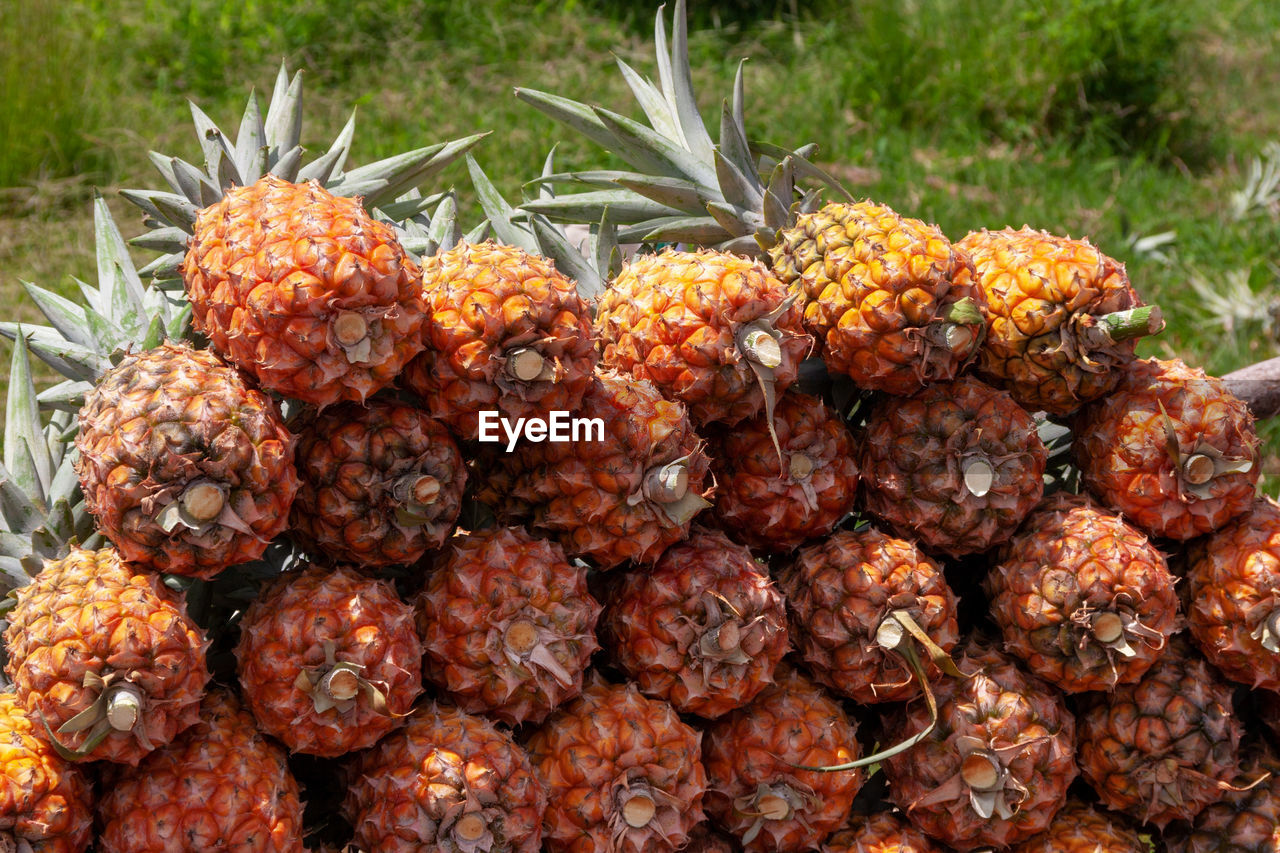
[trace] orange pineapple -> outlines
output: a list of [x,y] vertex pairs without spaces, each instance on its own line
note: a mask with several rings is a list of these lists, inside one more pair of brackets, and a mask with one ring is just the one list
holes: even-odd
[[771,680],[774,669],[788,649],[786,614],[782,596],[746,548],[733,543],[720,531],[695,529],[688,540],[668,548],[652,568],[628,572],[611,593],[601,632],[617,661],[645,694],[667,700],[680,711],[714,719],[751,701]]
[[845,826],[827,840],[819,849],[820,853],[944,853],[943,848],[914,826],[899,812],[882,811],[867,815],[854,815]]
[[203,853],[220,850],[229,853],[303,853],[302,812],[298,786],[287,765],[285,751],[258,731],[251,714],[225,689],[214,689],[203,699],[198,722],[169,744],[152,752],[137,768],[120,768],[106,775],[98,811],[103,828],[99,845],[102,853]]
[[1250,744],[1250,752],[1254,753],[1245,775],[1250,783],[1244,790],[1227,791],[1220,800],[1207,806],[1189,822],[1180,821],[1168,826],[1162,836],[1166,853],[1273,853],[1280,848],[1280,762],[1270,748],[1258,743]]
[[828,534],[852,508],[859,479],[852,438],[839,416],[819,398],[788,389],[779,398],[771,421],[761,413],[733,427],[708,430],[707,439],[717,491],[713,514],[731,536],[753,548],[772,552],[788,551],[809,540]]
[[588,304],[578,295],[574,281],[556,270],[551,262],[515,247],[486,242],[477,244],[463,243],[424,260],[422,273],[423,291],[429,313],[421,334],[426,348],[405,370],[402,383],[423,398],[432,415],[445,421],[465,440],[479,437],[479,411],[493,410],[508,418],[545,418],[553,411],[576,411],[591,383],[591,375],[597,359]]
[[180,344],[166,344],[149,351],[131,355],[103,375],[81,409],[77,469],[87,505],[103,531],[129,561],[165,572],[210,579],[228,566],[260,558],[270,540],[285,529],[298,484],[294,466],[294,439],[281,422],[273,400],[251,386],[240,372],[220,361],[213,353]]
[[417,409],[378,397],[363,406],[344,402],[292,424],[297,437],[297,465],[300,487],[292,507],[290,527],[300,544],[313,558],[327,562],[353,563],[367,567],[414,563],[429,549],[438,548],[448,538],[460,511],[467,473],[460,451],[445,427]]
[[215,350],[256,377],[263,388],[322,407],[344,400],[361,402],[394,379],[423,345],[419,331],[425,313],[417,268],[399,244],[392,226],[372,219],[356,199],[335,196],[315,181],[297,185],[268,174],[250,185],[232,188],[220,200],[198,212],[182,271],[196,330],[208,336]]
[[38,719],[31,716],[10,692],[0,693],[0,849],[46,853],[84,853],[92,839],[93,794],[91,781],[82,769],[57,754]]
[[342,809],[355,828],[355,842],[369,853],[417,853],[428,850],[443,853],[538,853],[548,796],[525,751],[507,733],[481,717],[469,715],[451,706],[432,703],[417,708],[403,727],[357,755],[344,767],[348,785]]
[[485,713],[510,724],[542,721],[548,713],[581,691],[583,674],[598,646],[594,632],[601,608],[587,590],[585,571],[569,563],[560,545],[533,537],[513,526],[455,536],[446,547],[417,599],[416,619],[423,646],[425,675],[470,713]]
[[88,550],[73,546],[65,558],[49,561],[29,585],[20,589],[3,637],[9,654],[4,668],[23,707],[50,729],[53,738],[78,760],[101,760],[136,765],[148,752],[171,741],[180,732],[195,723],[209,675],[206,665],[207,642],[187,612],[183,597],[166,586],[161,576],[124,562],[115,549]]
[[527,749],[548,790],[549,803],[544,824],[546,848],[554,853],[592,853],[602,850],[630,853],[683,849],[692,828],[703,819],[702,803],[708,780],[701,761],[701,734],[680,720],[673,708],[663,701],[643,697],[633,685],[617,686],[597,681],[586,688],[581,695],[556,712],[528,740]]
[[1132,360],[1136,337],[1159,331],[1163,325],[1158,309],[1144,307],[1130,284],[1123,265],[1100,252],[1086,240],[1066,238],[1026,228],[972,232],[956,245],[972,257],[989,312],[990,328],[980,353],[979,372],[999,387],[1005,388],[1025,408],[1063,415],[1107,394],[1120,378],[1115,369]]
[[274,578],[247,609],[240,623],[240,639],[235,651],[244,699],[263,731],[279,739],[293,752],[332,757],[368,747],[403,723],[421,690],[421,645],[415,631],[412,608],[400,600],[390,582],[376,580],[352,567],[328,568],[310,565]]
[[1077,799],[1072,798],[1060,809],[1044,832],[1014,846],[1009,853],[1104,853],[1149,853],[1150,845],[1129,823],[1123,815],[1103,810]]
[[1260,473],[1257,437],[1248,407],[1229,392],[1223,382],[1177,360],[1163,361],[1152,359],[1133,362],[1117,373],[1120,382],[1106,398],[1081,410],[1073,422],[1075,456],[1083,484],[1102,502],[1154,536],[1182,540],[1211,532],[1250,508]]

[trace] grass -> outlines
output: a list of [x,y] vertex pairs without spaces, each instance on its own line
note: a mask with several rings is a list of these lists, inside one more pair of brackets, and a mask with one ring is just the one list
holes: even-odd
[[[749,124],[759,136],[780,144],[820,143],[820,160],[856,191],[942,226],[951,235],[1024,223],[1090,239],[1126,263],[1140,293],[1163,304],[1170,328],[1141,347],[1144,354],[1176,354],[1218,373],[1279,352],[1275,327],[1257,308],[1279,299],[1280,219],[1265,199],[1241,219],[1232,218],[1232,200],[1266,143],[1280,137],[1280,104],[1268,95],[1280,84],[1280,7],[1243,0],[869,0],[863,3],[722,0],[694,3],[691,48],[704,115],[714,115],[744,57]],[[651,75],[652,10],[607,0],[522,4],[509,0],[354,0],[338,15],[322,0],[226,3],[209,0],[0,0],[0,48],[0,262],[0,297],[24,319],[37,317],[18,289],[25,278],[70,294],[69,277],[93,275],[90,188],[159,185],[145,154],[150,149],[196,158],[185,101],[189,96],[219,123],[233,126],[250,87],[268,90],[281,58],[307,73],[307,145],[323,147],[355,107],[359,115],[353,155],[359,162],[485,129],[494,131],[475,154],[506,196],[515,198],[555,141],[559,163],[568,168],[608,165],[609,158],[514,99],[513,85],[532,86],[634,113],[613,61],[615,54]],[[464,171],[455,167],[432,190],[455,184],[472,219],[480,215]],[[1177,237],[1153,254],[1134,249],[1135,239],[1169,232]],[[139,216],[115,200],[111,203],[127,235],[141,231]],[[1237,295],[1208,306],[1204,293]]]

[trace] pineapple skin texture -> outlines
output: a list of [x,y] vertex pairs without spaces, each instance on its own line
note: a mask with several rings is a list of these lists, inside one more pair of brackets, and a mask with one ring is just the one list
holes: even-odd
[[376,746],[357,755],[344,767],[348,785],[341,809],[355,827],[355,841],[361,849],[383,853],[417,853],[424,850],[457,853],[477,848],[466,846],[455,833],[457,820],[466,815],[478,815],[493,836],[493,849],[515,853],[538,853],[542,838],[542,822],[548,795],[528,756],[509,733],[484,718],[467,714],[452,706],[432,702],[416,709],[403,728],[378,742]]
[[[1106,398],[1081,410],[1073,422],[1073,449],[1084,485],[1103,502],[1152,535],[1183,541],[1214,531],[1251,507],[1261,470],[1258,457],[1259,440],[1247,405],[1229,393],[1222,382],[1178,360],[1147,359],[1133,362],[1118,372],[1118,384]],[[1228,459],[1250,459],[1253,463],[1248,472],[1225,472],[1208,480],[1199,494],[1183,481],[1177,462],[1169,453],[1165,414],[1171,423],[1183,458],[1207,446]]]
[[[422,285],[428,312],[421,334],[426,349],[407,365],[400,382],[421,397],[434,417],[444,420],[462,439],[477,439],[480,410],[498,410],[505,418],[545,418],[553,411],[575,411],[589,387],[598,356],[592,335],[589,305],[578,295],[574,281],[555,269],[551,261],[515,248],[488,241],[477,244],[464,243],[423,260]],[[505,371],[508,356],[515,350],[534,348],[550,366],[549,378],[525,382]]]
[[742,326],[764,320],[779,309],[783,312],[770,325],[780,332],[781,363],[773,370],[773,383],[781,390],[796,381],[800,363],[812,348],[812,339],[803,331],[799,306],[783,307],[789,290],[757,261],[705,249],[697,252],[672,251],[637,257],[625,267],[600,298],[595,327],[600,340],[603,364],[635,377],[653,382],[665,397],[685,403],[696,426],[715,422],[734,425],[765,410],[765,396],[753,368],[740,350],[737,335]]
[[1010,853],[1096,853],[1101,850],[1110,853],[1149,853],[1150,847],[1124,817],[1113,812],[1104,811],[1073,797],[1056,815],[1046,831],[1010,848]]
[[946,853],[945,849],[907,821],[900,813],[883,811],[865,815],[853,815],[844,827],[829,838],[819,849],[821,853]]
[[1251,511],[1233,520],[1214,534],[1191,542],[1188,549],[1186,578],[1189,628],[1203,655],[1229,679],[1271,691],[1280,690],[1280,659],[1263,646],[1260,638],[1252,635],[1276,608],[1275,591],[1280,588],[1280,506],[1268,498],[1259,498]]
[[[193,324],[223,356],[256,377],[263,388],[322,407],[344,400],[361,402],[394,379],[423,346],[419,331],[425,315],[417,269],[400,246],[391,227],[369,217],[358,200],[333,196],[316,181],[296,185],[268,174],[250,186],[231,188],[222,200],[199,211],[181,272],[193,311]],[[344,315],[357,314],[367,326],[367,336],[349,354],[340,341],[333,324]]]
[[[280,419],[274,402],[211,352],[168,344],[128,357],[102,377],[80,411],[77,470],[87,505],[102,530],[127,560],[158,571],[208,579],[230,566],[260,558],[271,539],[285,530],[298,483],[294,462],[295,441]],[[167,533],[157,517],[163,504],[177,500],[187,485],[205,480],[225,489],[226,506],[240,521],[226,524],[221,516],[204,531],[178,524]]]
[[82,769],[59,756],[47,741],[38,720],[31,717],[11,692],[0,693],[0,834],[20,843],[25,842],[42,853],[83,853],[92,839],[94,801],[91,782]]
[[[700,758],[702,734],[682,721],[670,704],[642,696],[634,685],[610,685],[598,679],[586,687],[581,695],[554,714],[528,739],[527,748],[536,770],[547,786],[549,803],[544,823],[546,849],[554,853],[595,853],[601,849],[622,853],[655,853],[683,848],[692,828],[704,818],[702,805],[708,779]],[[629,794],[650,793],[656,809],[648,822],[638,828],[629,826],[622,813]]]
[[[598,645],[595,629],[602,608],[589,593],[584,570],[570,564],[560,544],[533,537],[518,527],[498,528],[453,537],[434,567],[416,601],[415,616],[424,651],[423,667],[427,679],[445,690],[466,712],[491,715],[508,724],[539,723],[553,710],[581,691],[583,676]],[[527,622],[536,628],[539,653],[524,653],[506,644],[505,633],[516,622]],[[543,653],[551,655],[555,667],[547,667]]]
[[[651,570],[629,571],[611,593],[601,632],[616,661],[646,695],[670,702],[677,710],[712,720],[748,703],[771,682],[774,670],[789,647],[785,605],[780,592],[746,548],[732,542],[720,531],[695,527],[689,539],[667,549]],[[709,651],[701,637],[731,622],[739,638],[729,649],[714,643]],[[721,619],[712,619],[710,608],[719,611]],[[747,658],[734,660],[733,650]]]
[[[414,627],[412,607],[400,600],[390,582],[371,579],[356,568],[311,566],[278,576],[263,589],[242,618],[240,639],[235,651],[244,701],[263,731],[279,739],[290,751],[331,758],[370,746],[401,725],[421,691],[421,646]],[[386,711],[379,711],[363,689],[348,712],[334,706],[318,711],[311,695],[297,683],[301,675],[315,682],[310,673],[327,671],[325,644],[332,643],[335,660],[363,666],[360,676],[380,689],[386,698]]]
[[[466,482],[465,463],[455,441],[444,426],[416,408],[377,398],[363,406],[343,402],[293,426],[297,439],[296,462],[300,486],[291,508],[290,528],[294,537],[313,558],[326,562],[378,566],[413,564],[429,550],[440,547],[451,533],[460,511]],[[420,517],[402,520],[398,513],[404,502],[393,492],[399,479],[418,476],[432,476],[439,485],[439,492]]]
[[[1175,584],[1162,553],[1137,529],[1083,497],[1058,494],[1046,499],[1002,549],[985,582],[991,615],[1003,633],[1005,650],[1022,660],[1032,672],[1066,692],[1109,691],[1118,683],[1134,683],[1164,655],[1171,635],[1183,627]],[[1114,653],[1092,638],[1088,625],[1074,620],[1073,615],[1122,609],[1162,638],[1127,637],[1133,656]]]
[[[863,504],[868,511],[900,536],[916,540],[925,548],[953,557],[985,551],[1007,539],[1042,497],[1047,454],[1031,417],[1006,394],[966,375],[954,381],[934,384],[910,397],[887,398],[873,408],[859,442],[859,463],[863,472]],[[989,489],[982,497],[974,494],[966,487],[964,467],[969,457],[987,462],[995,473]]]
[[[1076,723],[1059,692],[1019,668],[1013,658],[972,639],[953,657],[961,672],[974,674],[966,679],[947,678],[934,683],[939,719],[937,727],[917,745],[887,760],[883,766],[890,784],[890,798],[926,833],[952,847],[967,851],[987,844],[1002,849],[1043,831],[1066,800],[1068,788],[1078,774],[1075,758]],[[1010,818],[982,817],[971,801],[972,792],[960,776],[967,738],[984,750],[994,751],[1008,776],[1004,790],[1017,805]],[[930,716],[924,702],[907,705],[904,713],[886,713],[882,718],[886,743],[896,743],[926,728]]]
[[1257,784],[1243,791],[1226,791],[1218,802],[1208,805],[1190,822],[1176,822],[1168,827],[1162,837],[1167,853],[1269,853],[1280,848],[1280,764],[1271,748],[1264,743],[1253,743],[1247,750],[1254,753],[1243,773],[1242,786],[1258,780]]
[[137,768],[112,772],[105,781],[105,793],[99,804],[99,816],[103,827],[100,842],[103,853],[202,853],[215,850],[231,853],[303,853],[303,812],[298,785],[287,766],[285,750],[257,730],[253,717],[230,692],[220,688],[210,691],[201,705],[199,721],[170,744],[151,753]]
[[1119,379],[1115,369],[1133,359],[1135,341],[1111,342],[1109,338],[1091,336],[1096,317],[1142,305],[1130,284],[1123,265],[1100,252],[1086,240],[1071,239],[1024,227],[1017,230],[971,232],[955,245],[972,257],[989,314],[989,328],[979,356],[978,372],[998,387],[1004,387],[1023,407],[1062,416],[1108,393]]
[[[135,765],[154,747],[162,746],[196,722],[200,703],[210,677],[206,664],[207,641],[187,613],[184,598],[164,585],[161,576],[124,562],[115,549],[86,550],[75,546],[63,560],[49,561],[28,586],[19,589],[4,637],[9,656],[5,669],[23,706],[30,714],[43,716],[52,732],[93,704],[100,691],[84,684],[87,673],[104,678],[121,673],[145,694],[137,726],[141,733],[113,731],[82,758]],[[89,730],[58,735],[60,742],[75,751],[87,745]]]
[[[799,853],[817,846],[848,819],[855,795],[866,779],[862,769],[826,773],[796,769],[788,765],[827,766],[847,763],[860,757],[855,728],[840,706],[800,673],[784,665],[775,672],[775,683],[766,688],[749,704],[708,725],[703,759],[710,783],[705,806],[712,821],[737,837],[748,853]],[[762,786],[786,787],[793,798],[785,818],[766,818],[759,813],[758,795]]]
[[[730,536],[755,549],[783,553],[830,532],[853,507],[859,483],[859,469],[854,457],[854,440],[838,415],[819,398],[789,390],[778,398],[773,424],[782,453],[781,468],[763,412],[733,428],[709,430],[708,447],[717,486],[713,515]],[[794,468],[794,457],[803,455],[810,465],[808,470]]]
[[800,215],[793,227],[782,230],[769,254],[773,273],[802,296],[804,327],[815,337],[820,355],[832,372],[849,376],[861,387],[899,395],[911,394],[930,382],[955,378],[976,354],[984,323],[964,324],[967,333],[954,346],[930,340],[926,328],[938,321],[949,307],[968,296],[983,310],[983,295],[975,283],[973,263],[935,226],[901,216],[884,205],[866,201],[853,204],[831,203],[817,211]]
[[651,565],[667,547],[688,537],[690,521],[676,522],[653,501],[642,498],[646,475],[652,468],[687,458],[688,493],[709,496],[714,485],[702,439],[694,432],[684,405],[663,399],[653,384],[611,371],[597,371],[577,417],[602,419],[604,426],[603,441],[520,443],[512,453],[490,450],[479,467],[477,498],[494,508],[500,522],[524,524],[532,533],[557,539],[570,557],[589,557],[604,571],[629,560]]
[[[912,541],[896,538],[870,526],[856,531],[841,530],[822,541],[802,547],[779,573],[779,584],[784,593],[791,616],[791,635],[794,645],[815,679],[834,691],[865,704],[908,700],[921,694],[920,683],[897,652],[884,650],[876,642],[877,629],[891,611],[905,610],[934,642],[948,652],[958,644],[957,599],[947,584],[940,564],[922,551]],[[937,667],[923,658],[929,677],[942,677]]]
[[[1173,820],[1189,820],[1224,794],[1218,783],[1234,784],[1238,778],[1238,748],[1242,731],[1232,707],[1232,689],[1193,649],[1190,641],[1179,635],[1157,663],[1137,683],[1118,685],[1112,693],[1088,693],[1079,698],[1079,765],[1083,775],[1106,806],[1163,829]],[[1172,775],[1172,781],[1160,781]]]

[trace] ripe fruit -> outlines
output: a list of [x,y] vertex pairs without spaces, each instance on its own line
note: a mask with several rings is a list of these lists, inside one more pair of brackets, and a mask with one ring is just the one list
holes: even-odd
[[66,558],[49,561],[29,585],[20,589],[3,637],[9,654],[5,667],[20,703],[62,747],[73,752],[76,760],[101,760],[136,765],[144,756],[195,723],[209,675],[206,665],[206,641],[187,612],[182,596],[165,586],[160,576],[124,562],[115,549],[88,550],[73,546]]
[[352,567],[327,568],[313,565],[280,575],[267,584],[245,612],[235,653],[244,699],[262,729],[295,752],[332,757],[369,746],[402,724],[421,691],[421,645],[414,629],[412,608],[400,600],[390,582],[374,579]]
[[1190,820],[1209,804],[1218,800],[1238,774],[1238,746],[1241,734],[1240,722],[1233,714],[1231,688],[1192,649],[1189,642],[1180,636],[1137,683],[1119,685],[1111,693],[1090,693],[1080,697],[1079,765],[1084,777],[1108,807],[1163,828],[1175,819]]
[[535,853],[539,850],[547,795],[526,754],[507,733],[481,717],[469,715],[452,706],[433,703],[417,708],[404,727],[353,758],[345,768],[348,787],[341,809],[355,828],[355,842],[370,853],[416,853],[427,850],[449,853]]
[[93,808],[92,784],[82,769],[60,757],[49,743],[38,718],[33,718],[10,692],[0,693],[0,849],[40,851],[44,853],[82,853],[92,840]]
[[478,437],[478,412],[493,409],[508,418],[546,417],[553,411],[576,411],[589,387],[597,355],[592,335],[589,307],[578,295],[573,281],[555,269],[551,262],[517,248],[487,241],[479,244],[463,243],[423,260],[423,290],[429,313],[420,336],[427,347],[405,370],[402,383],[423,398],[432,415],[448,423],[463,439]]
[[298,786],[287,765],[285,751],[258,731],[253,718],[226,689],[212,689],[201,704],[199,721],[171,743],[152,752],[137,768],[108,771],[98,812],[103,826],[100,842],[103,853],[178,853],[219,850],[233,853],[302,853],[302,809]]
[[391,382],[423,345],[419,332],[424,310],[417,269],[401,247],[391,226],[371,218],[356,199],[335,196],[314,181],[297,185],[268,174],[250,185],[229,189],[222,199],[198,212],[182,272],[196,330],[208,336],[214,349],[256,377],[263,388],[322,407],[344,400],[362,401]]
[[692,518],[708,504],[703,495],[710,493],[709,461],[681,403],[664,400],[651,383],[599,370],[577,416],[598,421],[603,434],[575,442],[522,443],[511,454],[491,450],[481,464],[479,498],[492,506],[503,523],[523,523],[533,532],[557,538],[569,556],[590,557],[600,569],[610,569],[629,559],[651,565],[668,545],[686,538]]
[[991,614],[1003,633],[1005,650],[1017,656],[1036,674],[1068,692],[1112,689],[1116,684],[1134,682],[1163,655],[1171,635],[1181,627],[1175,583],[1163,556],[1139,531],[1080,496],[1057,494],[1045,500],[1000,552],[998,561],[985,579]]
[[1162,836],[1167,853],[1268,853],[1280,849],[1280,776],[1280,763],[1268,746],[1254,743],[1250,749],[1255,755],[1245,775],[1249,786],[1243,790],[1226,791],[1220,800],[1207,806],[1192,821],[1171,823]]
[[628,572],[612,592],[601,632],[617,661],[645,694],[667,700],[681,711],[714,719],[751,701],[772,679],[773,671],[788,649],[785,604],[765,571],[745,547],[733,543],[720,531],[696,528],[688,539],[667,549],[651,569]]
[[1150,845],[1120,814],[1107,811],[1073,798],[1062,807],[1044,832],[1014,846],[1009,853],[1112,853],[1149,853]]
[[510,724],[542,721],[549,712],[581,691],[583,674],[598,646],[594,631],[601,608],[588,592],[585,571],[569,563],[560,545],[531,536],[519,528],[510,527],[457,535],[449,542],[417,599],[416,620],[423,643],[425,675],[468,712],[488,714]]
[[228,566],[260,558],[269,541],[285,529],[297,487],[293,439],[282,423],[272,399],[249,385],[244,376],[207,350],[194,350],[184,344],[164,344],[152,350],[128,356],[101,377],[79,413],[80,431],[75,441],[81,455],[77,470],[89,510],[126,560],[165,572],[209,579]]
[[708,430],[708,449],[717,486],[713,515],[731,536],[753,548],[774,552],[789,551],[808,540],[828,534],[852,508],[860,476],[853,455],[853,439],[838,415],[819,398],[789,389],[779,397],[771,421],[763,412],[733,427]]
[[[892,537],[871,526],[852,531],[841,530],[822,541],[803,547],[778,575],[791,615],[791,632],[794,645],[816,680],[861,703],[901,701],[918,695],[922,687],[903,655],[885,644],[883,631],[902,633],[895,616],[906,613],[941,650],[948,651],[958,643],[957,600],[947,584],[940,565],[910,542]],[[942,674],[931,662],[925,668],[931,679]],[[904,637],[902,643],[916,642]]]
[[821,853],[944,853],[943,848],[914,826],[899,812],[882,811],[866,815],[853,815],[845,826],[829,838],[819,849]]
[[796,380],[799,365],[813,344],[801,327],[799,307],[795,307],[784,284],[772,276],[762,264],[734,255],[714,251],[684,252],[670,250],[659,254],[637,256],[625,267],[600,298],[595,327],[602,345],[602,363],[626,375],[651,381],[666,398],[683,402],[696,425],[718,422],[732,425],[764,411],[769,419],[773,408],[774,387],[785,388]]
[[1257,437],[1248,407],[1228,391],[1223,382],[1177,360],[1163,361],[1152,359],[1132,363],[1119,372],[1119,385],[1104,399],[1083,409],[1075,418],[1073,447],[1084,485],[1106,505],[1125,515],[1131,522],[1158,537],[1185,540],[1213,531],[1251,507],[1260,472]]
[[1031,417],[1006,394],[966,375],[952,382],[935,383],[910,397],[887,398],[872,408],[859,444],[859,463],[863,473],[863,499],[868,511],[898,535],[914,539],[927,548],[953,557],[983,551],[1007,539],[1042,497],[1047,454]]
[[[955,664],[968,677],[943,679],[934,685],[938,703],[938,724],[912,748],[886,759],[883,767],[890,785],[890,798],[925,832],[951,846],[966,850],[982,846],[1006,847],[1044,831],[1066,799],[1067,789],[1075,777],[1075,723],[1060,693],[1019,668],[1011,658],[972,638],[963,648]],[[905,713],[887,712],[882,717],[885,743],[898,743],[926,729],[931,715],[922,702],[907,704]]]
[[1280,603],[1275,592],[1280,588],[1280,505],[1263,497],[1250,510],[1210,536],[1195,540],[1188,547],[1186,577],[1189,627],[1203,655],[1230,679],[1271,691],[1280,690]]
[[848,818],[854,797],[866,778],[860,769],[820,772],[801,768],[838,766],[859,758],[855,727],[837,703],[796,671],[781,665],[775,673],[775,683],[767,687],[750,703],[707,726],[704,756],[709,783],[705,807],[713,822],[738,837],[746,851],[803,851],[818,845]]
[[1108,393],[1120,378],[1116,369],[1133,359],[1135,337],[1156,332],[1163,326],[1158,310],[1142,307],[1122,264],[1101,253],[1086,240],[1071,239],[1024,227],[1018,230],[972,232],[956,245],[972,257],[989,312],[990,326],[980,354],[978,371],[1026,408],[1064,415]]
[[691,829],[703,819],[702,802],[707,783],[701,756],[701,734],[681,721],[670,704],[642,696],[633,685],[617,686],[598,681],[585,688],[582,694],[552,715],[530,738],[526,747],[548,790],[548,806],[544,823],[546,847],[553,853],[591,853],[604,849],[628,853],[675,850],[684,847]]
[[802,294],[805,328],[815,336],[822,358],[832,372],[849,375],[859,386],[899,395],[910,394],[928,383],[955,378],[976,352],[984,330],[982,293],[975,285],[973,265],[966,254],[953,246],[936,226],[901,216],[884,205],[866,201],[857,203],[831,203],[814,212],[800,214],[793,226],[782,229],[769,253],[774,274]]
[[417,409],[377,397],[363,406],[345,403],[312,414],[292,426],[298,438],[296,463],[301,485],[292,507],[290,526],[301,546],[314,558],[331,563],[353,563],[367,567],[414,563],[429,549],[440,547],[451,533],[461,507],[466,478],[464,459],[446,428]]

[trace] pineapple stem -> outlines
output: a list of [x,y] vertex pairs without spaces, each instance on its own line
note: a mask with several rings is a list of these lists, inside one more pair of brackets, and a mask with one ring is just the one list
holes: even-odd
[[366,337],[368,333],[368,325],[362,316],[353,312],[342,312],[334,320],[332,325],[334,336],[342,347],[353,347]]
[[791,807],[784,797],[774,794],[769,794],[760,798],[757,803],[758,814],[768,820],[785,820],[791,812]]
[[419,474],[410,474],[398,479],[392,489],[392,495],[398,502],[422,506],[429,506],[437,500],[442,489],[440,481],[436,478],[429,475]]
[[991,791],[1002,787],[1001,766],[993,756],[982,752],[973,752],[966,756],[962,763],[960,774],[962,781],[972,789],[980,791]]
[[1109,612],[1102,612],[1093,616],[1090,626],[1092,632],[1097,639],[1104,644],[1116,643],[1122,636],[1124,628],[1122,618],[1117,614]]
[[108,688],[105,717],[115,731],[131,731],[139,721],[143,709],[144,699],[141,689],[131,683],[122,683]]
[[660,503],[674,503],[684,498],[688,489],[688,473],[687,466],[679,462],[674,462],[664,465],[655,467],[647,473],[645,483],[646,490],[650,499]]
[[545,360],[541,354],[532,348],[521,348],[515,350],[507,357],[506,368],[509,375],[522,382],[531,382],[544,377]]
[[781,346],[771,327],[756,323],[749,326],[741,338],[740,348],[748,359],[770,370],[775,369],[782,364],[783,358]]
[[808,478],[812,473],[814,469],[814,461],[804,454],[796,453],[791,456],[789,464],[789,471],[790,477],[794,480],[802,480]]
[[512,623],[505,632],[504,641],[507,647],[516,654],[522,656],[528,654],[538,642],[537,629],[532,623],[526,620],[521,620]]
[[201,482],[192,485],[184,491],[180,500],[183,511],[199,524],[205,524],[217,518],[225,504],[225,496],[222,490],[214,484],[207,482]]
[[323,677],[320,685],[322,690],[331,698],[340,702],[348,701],[354,699],[360,690],[360,677],[351,669],[346,666],[338,665]]
[[987,459],[978,457],[971,460],[966,464],[963,470],[963,481],[966,489],[974,496],[980,498],[986,496],[990,491],[995,479],[995,469]]
[[965,297],[948,306],[940,313],[940,317],[946,322],[960,326],[980,324],[984,321],[983,315],[976,302],[972,297]]
[[1110,338],[1113,342],[1120,342],[1158,333],[1164,328],[1162,313],[1158,306],[1150,305],[1135,308],[1096,317],[1097,324]]
[[1203,485],[1209,482],[1214,476],[1216,466],[1211,458],[1204,454],[1195,453],[1186,459],[1183,466],[1183,474],[1187,482],[1193,485]]
[[638,828],[647,825],[656,813],[656,805],[650,797],[644,794],[638,794],[627,801],[622,808],[622,815],[629,827]]
[[469,813],[460,818],[455,825],[455,833],[463,840],[469,842],[479,841],[488,831],[488,826],[482,817],[475,813]]

